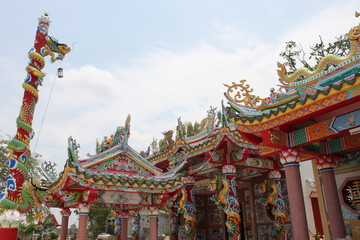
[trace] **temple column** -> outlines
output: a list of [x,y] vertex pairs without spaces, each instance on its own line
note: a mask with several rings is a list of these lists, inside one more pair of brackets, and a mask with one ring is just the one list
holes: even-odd
[[286,233],[287,229],[285,224],[287,217],[284,212],[284,205],[282,193],[281,179],[281,175],[280,171],[276,170],[274,170],[269,172],[269,178],[271,181],[270,188],[272,189],[272,193],[278,193],[272,197],[270,204],[272,205],[273,209],[272,208],[274,218],[273,222],[277,232],[277,239],[285,239],[286,237]]
[[71,210],[69,208],[65,208],[60,211],[62,218],[61,223],[60,240],[65,240],[67,239],[68,229],[69,216],[71,215]]
[[225,165],[222,169],[222,173],[223,173],[226,179],[229,186],[227,204],[225,214],[226,212],[227,218],[226,223],[225,223],[227,227],[227,231],[229,235],[229,239],[240,239],[240,230],[241,218],[239,212],[240,214],[240,207],[238,199],[238,196],[236,188],[236,170],[235,166],[231,165]]
[[121,223],[121,238],[119,239],[123,240],[127,240],[128,238],[128,218],[122,218],[120,219]]
[[78,240],[87,240],[87,231],[88,219],[88,215],[90,210],[89,205],[88,203],[80,203],[78,207],[79,217],[78,236]]
[[137,240],[139,239],[140,225],[140,220],[141,218],[139,213],[138,211],[134,213],[131,221],[132,226],[131,233],[131,239],[133,240]]
[[171,211],[169,216],[170,218],[170,240],[178,240],[179,222],[180,221],[178,212],[176,211],[174,207],[173,207]]
[[336,164],[335,160],[330,156],[323,156],[318,158],[316,164],[318,169],[321,176],[321,181],[324,189],[324,193],[325,197],[326,207],[328,214],[329,221],[331,234],[333,239],[346,238],[346,231],[339,198],[335,177],[334,172],[334,168]]
[[158,228],[158,217],[159,211],[157,207],[149,207],[148,210],[150,222],[150,231],[149,240],[157,240]]
[[123,210],[118,212],[118,222],[121,224],[118,224],[118,229],[120,236],[119,240],[127,240],[128,238],[128,219],[130,216],[129,212],[127,210]]
[[292,222],[292,227],[293,235],[295,240],[309,240],[309,235],[307,223],[305,207],[302,187],[300,174],[299,163],[301,159],[298,150],[294,149],[287,149],[281,151],[280,156],[280,161],[284,166],[287,186],[289,201],[290,210]]
[[180,201],[179,204],[180,211],[182,212],[185,219],[186,240],[194,240],[196,237],[196,229],[197,221],[196,210],[196,206],[194,194],[194,185],[195,181],[193,177],[191,176],[187,176],[189,177],[184,178],[184,182],[185,186],[181,189],[182,196]]
[[115,222],[114,221],[115,226],[114,227],[114,231],[116,235],[116,240],[121,240],[121,228],[122,230],[121,222],[121,218],[116,215]]

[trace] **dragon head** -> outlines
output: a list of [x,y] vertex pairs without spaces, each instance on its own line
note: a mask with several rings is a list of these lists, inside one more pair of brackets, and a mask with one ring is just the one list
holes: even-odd
[[217,175],[211,180],[210,181],[210,189],[211,191],[215,191],[220,188],[221,185],[219,184],[221,184],[220,179],[218,175]]
[[257,189],[258,193],[262,194],[266,193],[268,189],[269,182],[270,181],[266,180],[264,182],[258,185]]
[[359,25],[354,27],[349,30],[348,35],[349,40],[356,41],[360,41],[360,23]]
[[[69,53],[71,49],[65,44],[58,43],[58,40],[50,36],[48,36],[46,37],[45,56],[50,54],[51,58],[51,61],[54,62],[57,60],[63,60],[64,56],[68,53]],[[57,53],[58,55],[59,56],[55,57],[54,53]]]

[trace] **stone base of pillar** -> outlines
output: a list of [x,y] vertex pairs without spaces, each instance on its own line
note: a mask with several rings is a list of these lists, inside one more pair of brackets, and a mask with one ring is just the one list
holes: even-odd
[[17,240],[17,238],[18,228],[0,228],[0,235],[2,240]]

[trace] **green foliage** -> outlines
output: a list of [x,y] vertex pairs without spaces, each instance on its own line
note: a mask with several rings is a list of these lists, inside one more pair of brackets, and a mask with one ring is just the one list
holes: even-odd
[[110,211],[108,210],[91,210],[89,214],[89,228],[93,235],[94,236],[96,236],[101,233],[108,233],[112,235],[114,235],[114,225],[108,220],[110,219],[112,215]]
[[37,229],[37,226],[34,224],[22,224],[24,223],[20,224],[18,231],[18,234],[23,238],[30,236],[32,236],[33,232]]
[[[286,43],[285,50],[280,53],[280,55],[285,61],[284,65],[287,66],[288,74],[292,74],[298,69],[297,67],[299,63],[303,66],[300,67],[305,67],[312,71],[314,70],[322,58],[327,55],[332,54],[340,57],[344,57],[348,55],[350,51],[350,42],[346,34],[338,36],[335,41],[327,44],[325,44],[320,35],[320,42],[316,43],[310,47],[310,53],[307,57],[305,52],[300,43],[298,43],[292,40]],[[328,65],[327,68],[331,66],[332,65]]]
[[7,149],[8,141],[9,140],[4,139],[0,134],[0,190],[5,188],[5,185],[6,179],[9,173],[9,170],[6,164],[8,153]]
[[[10,136],[8,136],[6,140],[6,138],[0,135],[0,190],[4,188],[5,188],[6,179],[9,174],[9,170],[7,165],[6,164],[9,155],[8,144],[10,140]],[[37,153],[33,153],[30,159],[27,161],[26,166],[28,167],[29,171],[29,177],[38,181],[42,175],[42,171],[40,167],[40,161],[41,155]]]
[[78,230],[76,224],[72,224],[69,229],[68,234],[68,235],[72,236],[76,238],[76,235]]

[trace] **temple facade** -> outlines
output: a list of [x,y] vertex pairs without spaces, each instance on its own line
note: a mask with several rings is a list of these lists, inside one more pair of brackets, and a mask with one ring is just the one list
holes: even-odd
[[278,62],[279,90],[271,89],[267,98],[261,98],[252,94],[253,90],[244,80],[226,85],[225,95],[226,101],[221,103],[220,110],[211,106],[201,121],[193,123],[177,119],[177,128],[163,132],[164,137],[159,141],[154,140],[146,151],[137,152],[127,144],[130,133],[130,114],[122,126],[117,127],[114,133],[96,142],[96,153],[82,160],[79,155],[79,145],[74,138],[69,137],[68,156],[63,172],[57,177],[46,171],[50,180],[40,188],[32,190],[44,193],[40,200],[49,207],[60,208],[62,215],[60,240],[66,240],[69,214],[76,209],[79,214],[78,240],[87,240],[88,212],[99,210],[113,210],[118,239],[140,239],[140,223],[145,215],[148,220],[148,239],[155,240],[158,236],[158,217],[165,214],[169,224],[168,234],[170,239],[207,239],[211,240],[232,239],[294,239],[298,240],[317,239],[323,235],[328,239],[343,239],[350,236],[354,239],[360,239],[360,102],[360,53],[359,49],[360,25],[349,30],[348,37],[352,47],[347,57],[324,56],[314,71],[303,68],[289,75],[285,66]]

